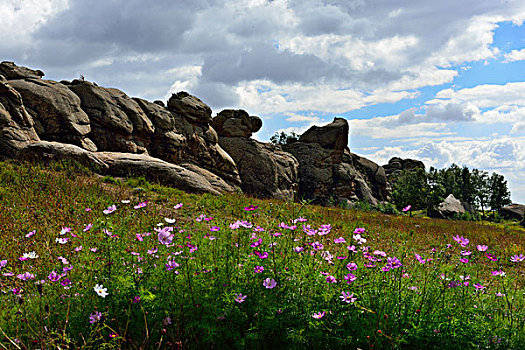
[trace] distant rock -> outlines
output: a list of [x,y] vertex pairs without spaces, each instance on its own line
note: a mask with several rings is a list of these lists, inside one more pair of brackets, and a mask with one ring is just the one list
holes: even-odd
[[476,215],[475,214],[474,208],[468,204],[461,201],[455,198],[453,194],[449,194],[443,202],[439,204],[438,209],[428,214],[432,217],[449,219],[462,214],[468,212],[472,215]]
[[210,107],[196,97],[191,95],[186,92],[182,91],[172,95],[168,101],[167,105],[170,110],[176,114],[183,116],[190,120],[190,122],[197,124],[204,124],[208,125],[212,119],[212,111]]
[[2,75],[8,80],[18,79],[33,78],[39,79],[45,75],[41,70],[34,70],[29,68],[17,66],[14,62],[7,61],[3,61],[0,65],[0,75]]
[[404,159],[397,157],[393,157],[387,162],[389,164],[383,165],[386,175],[390,177],[391,175],[398,176],[404,170],[411,171],[417,169],[425,169],[424,163],[418,160],[410,159]]
[[249,138],[262,127],[262,120],[256,116],[250,116],[245,110],[237,110],[227,109],[220,112],[217,116],[213,118],[211,125],[217,132],[220,137],[242,137]]
[[32,118],[27,112],[23,104],[21,95],[11,86],[8,83],[3,76],[0,76],[0,159],[14,157],[18,151],[33,142],[41,141],[34,128],[34,122]]
[[510,220],[516,220],[520,221],[524,219],[525,211],[525,205],[513,203],[513,204],[505,206],[500,211],[500,215],[504,218]]

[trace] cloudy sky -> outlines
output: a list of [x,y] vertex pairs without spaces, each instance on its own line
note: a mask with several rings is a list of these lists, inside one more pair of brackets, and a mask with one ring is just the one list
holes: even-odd
[[57,80],[78,78],[81,74],[103,86],[117,87],[132,96],[165,100],[174,92],[185,90],[201,98],[217,112],[224,108],[242,108],[263,119],[264,127],[255,137],[264,141],[280,130],[302,132],[313,124],[322,125],[339,116],[348,119],[351,126],[350,149],[383,165],[391,156],[410,157],[423,160],[427,166],[444,167],[454,163],[506,175],[514,201],[525,203],[525,24],[525,1],[518,0],[190,0],[0,0],[0,59],[44,70],[47,78]]

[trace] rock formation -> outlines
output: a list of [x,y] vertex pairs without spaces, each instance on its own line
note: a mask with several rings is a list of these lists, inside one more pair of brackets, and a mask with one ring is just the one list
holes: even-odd
[[429,214],[429,216],[437,218],[449,219],[468,212],[472,215],[475,215],[476,213],[473,207],[467,203],[461,201],[455,198],[454,194],[449,194],[445,200],[439,204],[438,209]]
[[[312,127],[299,137],[298,141],[284,146],[284,150],[292,154],[299,161],[298,176],[299,180],[298,187],[298,194],[300,198],[309,199],[314,203],[323,205],[338,204],[349,204],[360,199],[365,200],[369,203],[375,205],[382,201],[387,200],[386,187],[386,178],[381,167],[374,164],[365,158],[352,155],[347,145],[349,128],[347,121],[341,118],[335,118],[333,122],[323,127]],[[363,173],[358,170],[354,163],[356,163]]]
[[165,105],[162,101],[151,102],[138,98],[131,98],[118,89],[101,87],[94,83],[82,80],[56,82],[42,79],[44,72],[17,66],[11,62],[1,62],[0,67],[0,157],[27,159],[72,159],[102,174],[117,176],[143,176],[151,180],[192,192],[222,193],[240,191],[257,197],[286,199],[305,198],[324,205],[350,202],[363,199],[374,205],[389,198],[385,172],[382,167],[364,158],[351,153],[347,146],[349,129],[347,121],[338,117],[328,126],[310,128],[295,142],[283,147],[250,139],[262,126],[261,119],[242,110],[224,110],[212,119],[212,109],[198,98],[185,92],[174,93]]
[[516,220],[520,221],[524,219],[525,211],[525,205],[513,203],[513,204],[503,207],[500,211],[501,216],[506,219],[511,220]]
[[397,176],[404,170],[411,171],[417,169],[425,169],[425,166],[422,161],[410,159],[404,159],[397,157],[393,157],[387,162],[389,163],[383,166],[386,174],[389,178]]

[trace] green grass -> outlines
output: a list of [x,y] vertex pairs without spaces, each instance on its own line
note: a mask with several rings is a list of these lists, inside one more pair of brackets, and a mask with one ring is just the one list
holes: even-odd
[[[0,161],[0,260],[5,261],[0,278],[0,348],[136,349],[141,348],[253,348],[384,349],[525,349],[524,261],[515,263],[509,258],[525,253],[525,231],[517,225],[442,220],[320,207],[288,202],[260,200],[239,195],[195,195],[149,183],[143,179],[118,179],[96,176],[75,163],[30,164]],[[330,233],[309,235],[302,228],[308,224],[313,231],[330,224]],[[363,228],[366,243],[359,245],[353,236],[355,228]],[[385,272],[381,270],[395,256],[403,266]],[[485,244],[498,261],[491,260],[475,246]],[[173,241],[168,246],[159,242],[159,231],[170,226],[163,234]],[[469,244],[463,248],[454,240],[454,236],[469,238]],[[238,220],[252,223],[251,227],[229,228]],[[102,284],[109,294],[102,298],[93,288]],[[262,283],[267,279],[276,281],[276,288],[266,288]],[[356,299],[347,303],[341,300],[342,291]],[[38,258],[19,260],[26,254],[34,251]],[[297,222],[294,230],[288,228],[297,218],[306,218],[307,222]],[[118,208],[108,215],[102,212],[113,204]],[[418,263],[415,253],[433,261]],[[17,276],[25,273],[35,276],[25,281]],[[350,271],[346,265],[353,261],[358,269]],[[504,271],[506,276],[493,276],[492,271]],[[349,245],[356,245],[356,253],[347,250]],[[468,249],[472,255],[462,257],[461,252]],[[254,271],[259,265],[265,269],[260,274]],[[90,315],[101,316],[90,324]],[[250,205],[258,206],[252,211],[243,210]],[[61,238],[69,238],[63,245],[56,241]],[[147,203],[142,208],[133,209],[138,203]],[[333,242],[342,236],[347,243]],[[170,224],[164,218],[177,220]],[[459,262],[466,257],[469,263]]]

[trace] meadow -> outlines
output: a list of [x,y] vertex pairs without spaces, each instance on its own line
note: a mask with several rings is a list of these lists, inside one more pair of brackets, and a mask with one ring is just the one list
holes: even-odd
[[137,179],[118,179],[97,176],[74,163],[27,164],[10,161],[0,163],[0,349],[194,349],[275,348],[298,349],[525,349],[525,231],[517,225],[445,220],[312,206],[307,204],[255,199],[240,195],[194,195]]

